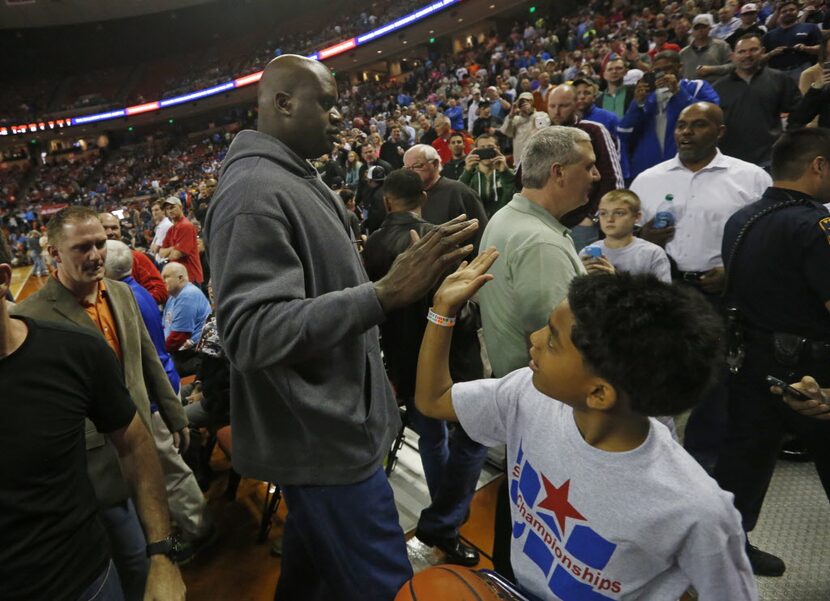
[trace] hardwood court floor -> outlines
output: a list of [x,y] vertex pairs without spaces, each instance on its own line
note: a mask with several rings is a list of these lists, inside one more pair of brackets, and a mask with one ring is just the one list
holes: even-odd
[[[229,465],[227,460],[218,449],[213,455],[212,466],[219,474],[207,493],[210,507],[217,521],[221,536],[216,545],[182,569],[188,592],[187,599],[198,601],[271,601],[280,571],[280,559],[269,555],[272,541],[280,538],[285,517],[285,505],[281,503],[266,543],[259,544],[255,542],[261,516],[266,484],[243,479],[234,501],[230,501],[224,495]],[[462,527],[461,534],[490,555],[492,548],[492,526],[496,495],[501,478],[478,490],[474,498],[469,521]],[[489,568],[493,565],[483,557],[479,568]]]

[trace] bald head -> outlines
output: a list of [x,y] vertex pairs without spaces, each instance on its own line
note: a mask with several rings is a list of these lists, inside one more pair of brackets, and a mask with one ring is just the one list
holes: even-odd
[[689,119],[689,116],[706,119],[713,123],[717,127],[724,125],[724,117],[723,110],[716,104],[708,102],[698,102],[688,106],[681,112],[681,116],[685,114]]
[[302,158],[311,159],[330,152],[339,130],[341,116],[336,108],[337,88],[333,75],[320,62],[296,55],[283,55],[274,59],[266,67],[258,87],[258,105],[259,111],[258,130],[279,139]]
[[548,113],[553,125],[574,125],[576,114],[576,93],[573,86],[566,84],[562,84],[553,89],[548,96]]
[[404,168],[416,172],[421,178],[425,189],[430,188],[440,178],[441,162],[440,157],[435,148],[430,145],[422,144],[416,144],[406,151],[403,157],[404,164]]
[[121,241],[121,228],[119,219],[111,213],[100,213],[98,217],[105,230],[108,240],[114,240]]
[[178,295],[181,291],[189,282],[187,270],[183,264],[175,262],[170,262],[162,269],[162,277],[169,294],[174,297]]
[[680,113],[674,132],[675,141],[678,149],[678,157],[683,164],[692,170],[696,170],[708,165],[717,153],[717,145],[725,130],[723,123],[724,116],[721,107],[708,102],[698,102],[687,107]]

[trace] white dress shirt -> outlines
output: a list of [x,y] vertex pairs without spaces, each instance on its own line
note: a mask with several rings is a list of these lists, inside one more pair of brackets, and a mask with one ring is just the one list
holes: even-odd
[[653,219],[659,206],[668,194],[673,194],[673,204],[676,221],[674,238],[665,246],[666,252],[674,259],[680,271],[707,271],[723,265],[721,251],[724,226],[729,217],[742,208],[760,199],[763,193],[772,183],[771,177],[761,168],[753,164],[724,155],[719,150],[713,160],[705,167],[694,173],[680,162],[678,155],[641,173],[631,184],[631,190],[640,197],[642,208],[642,224]]
[[156,226],[154,232],[154,237],[151,244],[161,248],[163,245],[164,240],[168,231],[172,225],[172,223],[169,218],[165,216]]

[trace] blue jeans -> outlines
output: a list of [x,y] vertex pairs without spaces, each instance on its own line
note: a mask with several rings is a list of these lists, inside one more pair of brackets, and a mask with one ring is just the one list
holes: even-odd
[[365,481],[347,485],[317,486],[286,485],[281,487],[289,511],[284,528],[281,573],[274,599],[278,601],[310,601],[334,599],[341,601],[391,601],[412,573],[392,491],[383,469],[379,468]]
[[109,538],[114,562],[124,593],[124,600],[129,601],[142,601],[149,568],[149,561],[146,555],[146,540],[132,501],[128,500],[124,503],[102,510],[100,514]]
[[124,601],[124,597],[117,571],[111,559],[102,572],[79,597],[77,601]]
[[29,256],[32,262],[33,266],[33,275],[38,276],[48,274],[48,271],[43,261],[40,251],[29,251]]
[[456,424],[450,437],[446,421],[426,417],[417,410],[412,400],[407,400],[407,419],[409,426],[419,434],[419,450],[431,499],[431,505],[422,511],[418,525],[418,530],[432,537],[441,538],[451,538],[456,536],[469,508],[483,464],[486,459],[487,448],[469,438],[460,424]]

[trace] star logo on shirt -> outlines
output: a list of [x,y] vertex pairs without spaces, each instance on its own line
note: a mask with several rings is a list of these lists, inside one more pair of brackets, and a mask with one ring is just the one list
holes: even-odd
[[543,484],[547,495],[545,499],[540,502],[537,507],[554,513],[562,533],[564,536],[566,519],[569,517],[581,520],[585,520],[584,516],[577,511],[568,501],[568,497],[570,480],[567,480],[559,487],[554,486],[542,473]]

